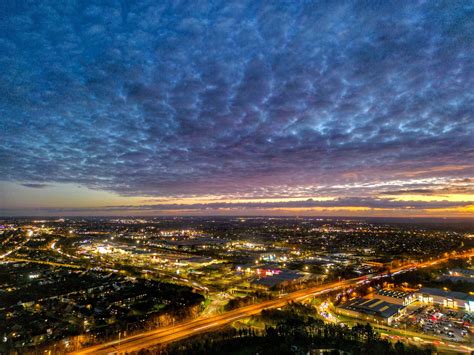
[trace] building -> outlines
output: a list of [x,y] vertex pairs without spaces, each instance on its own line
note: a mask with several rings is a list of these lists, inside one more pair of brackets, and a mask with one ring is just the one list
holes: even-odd
[[262,277],[260,277],[252,281],[252,285],[258,288],[269,289],[279,286],[287,286],[294,282],[303,281],[307,279],[307,275],[301,273],[296,271],[288,270],[277,270],[278,272],[271,273],[270,275],[268,271],[261,272]]
[[451,276],[469,278],[474,279],[474,270],[468,269],[464,269],[456,268],[448,272]]
[[447,291],[435,288],[422,288],[417,291],[416,295],[419,301],[426,304],[438,304],[448,308],[463,308],[467,311],[474,312],[474,297],[468,294],[461,292],[457,292]]
[[376,297],[380,299],[384,300],[390,303],[406,306],[410,304],[416,300],[416,296],[412,293],[408,293],[406,292],[383,289],[378,291]]
[[438,279],[441,280],[448,280],[452,282],[474,283],[474,270],[466,269],[461,269],[457,268],[449,271],[449,274],[443,275]]
[[396,317],[402,313],[405,307],[403,305],[391,303],[379,298],[370,299],[358,298],[348,302],[343,305],[336,307],[336,313],[354,318],[365,319],[363,320],[378,322],[390,325]]

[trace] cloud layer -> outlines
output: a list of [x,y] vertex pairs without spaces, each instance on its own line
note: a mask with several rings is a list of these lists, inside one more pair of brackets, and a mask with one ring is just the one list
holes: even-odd
[[[246,196],[305,196],[337,194],[355,197],[392,189],[395,193],[412,188],[446,188],[453,181],[474,177],[474,142],[474,54],[474,9],[469,2],[382,1],[378,2],[290,1],[275,2],[241,1],[44,1],[33,4],[10,2],[0,5],[0,118],[3,132],[0,144],[0,180],[18,182],[34,188],[53,183],[73,183],[133,196],[196,196],[207,194]],[[399,181],[381,190],[380,183],[389,180]]]

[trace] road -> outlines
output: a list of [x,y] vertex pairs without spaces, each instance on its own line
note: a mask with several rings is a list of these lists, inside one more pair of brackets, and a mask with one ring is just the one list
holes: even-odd
[[[193,320],[180,323],[173,326],[163,327],[124,338],[90,347],[79,350],[73,353],[77,355],[82,354],[121,354],[136,351],[158,345],[172,342],[201,333],[207,332],[224,326],[236,320],[258,314],[265,309],[282,307],[289,302],[294,301],[300,301],[308,298],[335,290],[356,285],[356,283],[368,278],[365,276],[333,282],[293,292],[277,299],[264,302],[240,308],[218,315]],[[399,267],[391,270],[391,273],[403,271],[415,268],[420,268],[434,265],[448,260],[448,256],[439,259],[418,263],[414,263]],[[457,258],[474,256],[473,250],[471,252],[456,256]],[[385,273],[378,276],[387,276]]]
[[[0,259],[2,259],[17,251],[23,247],[30,239],[33,234],[33,232],[31,231],[29,231],[26,233],[25,240],[14,248],[6,252],[2,255],[0,255]],[[3,245],[4,244],[8,243],[12,238],[14,236],[16,237],[18,235],[14,235],[12,236],[7,239],[8,240],[3,241]]]
[[4,261],[12,262],[16,262],[33,263],[47,265],[58,267],[81,269],[82,267],[77,265],[62,263],[55,262],[42,260],[38,260],[22,258],[8,258]]
[[410,330],[393,328],[379,324],[371,324],[373,328],[380,331],[386,331],[381,333],[382,338],[390,339],[394,341],[403,341],[415,345],[434,345],[440,353],[466,353],[470,354],[474,349],[471,345],[465,343],[463,344],[446,340],[436,336],[414,331]]

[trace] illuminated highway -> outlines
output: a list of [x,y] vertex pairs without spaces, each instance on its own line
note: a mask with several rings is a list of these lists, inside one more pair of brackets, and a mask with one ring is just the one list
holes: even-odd
[[[164,327],[142,333],[121,339],[78,350],[73,354],[103,354],[132,352],[175,341],[201,333],[216,329],[228,324],[236,320],[254,315],[259,313],[265,309],[281,307],[291,301],[300,301],[311,297],[338,289],[355,285],[359,282],[367,279],[367,275],[361,277],[329,283],[294,292],[274,300],[267,301],[233,310],[219,315],[187,321],[173,326]],[[434,265],[441,262],[447,261],[448,257],[438,259],[420,263],[414,263],[390,270],[392,273]],[[456,258],[474,257],[473,251],[468,253],[459,255]],[[388,276],[384,273],[377,276]]]

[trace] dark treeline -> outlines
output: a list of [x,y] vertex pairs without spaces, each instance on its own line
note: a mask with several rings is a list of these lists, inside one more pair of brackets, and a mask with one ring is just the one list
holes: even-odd
[[432,349],[423,349],[411,346],[407,346],[400,342],[394,344],[380,338],[369,324],[364,325],[359,324],[351,328],[338,325],[326,324],[321,320],[313,317],[305,312],[305,306],[291,305],[282,310],[269,310],[262,313],[261,318],[265,323],[277,325],[267,326],[263,329],[247,328],[228,328],[219,332],[201,335],[176,343],[171,344],[164,348],[142,353],[179,354],[289,354],[305,354],[312,350],[319,349],[332,349],[327,352],[337,354],[341,351],[354,354],[432,354]]

